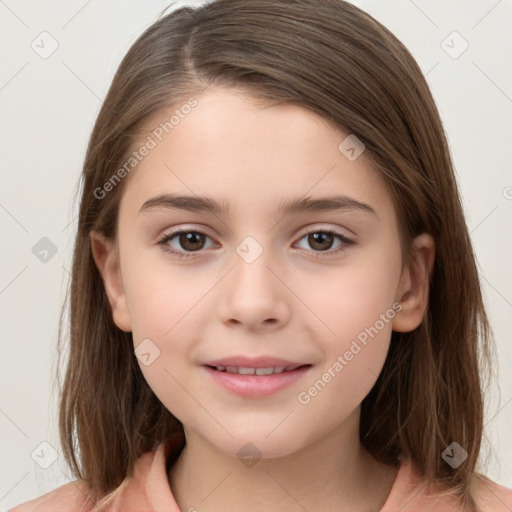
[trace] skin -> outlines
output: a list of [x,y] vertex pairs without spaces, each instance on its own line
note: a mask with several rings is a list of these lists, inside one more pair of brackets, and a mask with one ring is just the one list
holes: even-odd
[[[128,179],[120,205],[118,235],[114,242],[92,232],[93,255],[102,277],[118,328],[133,333],[134,348],[148,337],[161,353],[148,367],[138,362],[147,381],[160,400],[184,424],[186,446],[169,473],[170,486],[181,510],[222,511],[269,511],[379,511],[393,486],[397,468],[380,464],[362,447],[359,437],[360,403],[374,385],[385,361],[392,331],[410,332],[421,323],[428,299],[428,272],[432,272],[435,247],[433,237],[424,233],[415,239],[414,265],[402,262],[397,219],[389,190],[364,153],[351,162],[337,148],[347,135],[303,107],[291,105],[265,105],[238,91],[215,87],[197,97],[199,104],[139,164]],[[206,361],[234,354],[271,355],[314,364],[307,377],[268,398],[252,399],[235,396],[212,382],[199,366]],[[350,346],[357,335],[376,321],[397,302],[402,308],[307,405],[298,402],[297,394],[308,389]],[[163,193],[200,194],[232,202],[229,216],[221,217],[209,213],[159,209],[138,213],[145,200]],[[369,204],[377,215],[355,210],[305,213],[278,217],[275,212],[282,199],[326,196],[336,192]],[[175,250],[192,254],[190,258],[180,258],[165,253],[158,240],[177,228],[202,231],[206,236],[188,247],[179,236],[166,243]],[[334,255],[333,251],[343,243],[336,237],[321,250],[305,235],[332,228],[355,242]],[[246,236],[252,236],[264,251],[249,265],[235,250]],[[252,468],[242,464],[236,454],[248,441],[257,447],[262,457]]]

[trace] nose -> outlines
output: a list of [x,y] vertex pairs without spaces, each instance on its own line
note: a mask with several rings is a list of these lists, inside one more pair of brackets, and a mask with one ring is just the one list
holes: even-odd
[[233,260],[234,265],[221,282],[219,288],[219,302],[218,313],[220,321],[229,326],[239,325],[253,331],[264,329],[277,329],[282,327],[288,322],[290,314],[290,307],[289,302],[293,294],[286,285],[279,271],[271,267],[277,267],[269,261],[264,251],[258,258],[250,263],[237,255]]

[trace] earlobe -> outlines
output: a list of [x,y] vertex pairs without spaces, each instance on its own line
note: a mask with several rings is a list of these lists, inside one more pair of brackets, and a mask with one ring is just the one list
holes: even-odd
[[91,249],[93,258],[104,283],[105,291],[112,309],[113,316],[113,320],[120,329],[126,332],[131,332],[131,323],[126,301],[126,297],[122,281],[117,248],[115,243],[98,232],[92,231],[90,235],[91,239]]
[[415,250],[408,265],[405,265],[401,278],[396,300],[401,304],[402,308],[397,314],[393,320],[392,325],[393,330],[399,332],[409,332],[418,327],[421,323],[428,306],[428,301],[431,277],[433,272],[435,255],[435,242],[432,236],[427,233],[423,233],[413,240]]

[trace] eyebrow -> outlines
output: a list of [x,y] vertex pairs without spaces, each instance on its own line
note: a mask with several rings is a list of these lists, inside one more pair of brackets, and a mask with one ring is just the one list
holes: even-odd
[[[345,195],[333,195],[326,197],[320,197],[316,198],[308,197],[291,199],[282,201],[279,206],[277,212],[278,215],[285,215],[314,212],[331,212],[353,210],[360,211],[372,214],[378,218],[377,214],[371,206],[365,203]],[[146,201],[140,208],[139,213],[157,209],[185,210],[187,211],[211,213],[220,216],[227,216],[229,213],[230,202],[223,201],[219,202],[212,198],[203,196],[188,196],[169,194],[161,194]]]

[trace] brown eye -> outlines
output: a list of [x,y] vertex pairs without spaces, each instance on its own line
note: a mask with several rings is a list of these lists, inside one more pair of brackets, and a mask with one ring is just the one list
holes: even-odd
[[[305,233],[300,240],[306,239],[308,246],[313,249],[313,253],[319,253],[326,252],[326,257],[330,255],[336,254],[346,249],[350,245],[354,243],[353,241],[342,234],[331,230],[324,230],[318,229],[318,230]],[[340,244],[332,250],[333,242],[336,239],[340,240]],[[319,257],[325,256],[323,254],[316,255]]]
[[[199,251],[205,247],[205,242],[209,237],[203,233],[197,231],[187,230],[178,230],[178,231],[165,235],[158,243],[164,251],[179,257],[190,257],[191,253]],[[177,241],[174,246],[169,243],[175,240]]]
[[[165,235],[158,243],[164,251],[172,255],[180,258],[192,256],[194,252],[200,252],[205,246],[206,240],[211,238],[201,232],[192,230],[184,230],[182,229]],[[334,255],[343,251],[354,242],[342,234],[331,230],[322,230],[318,230],[305,233],[300,240],[307,239],[307,244],[311,250],[307,251],[312,253],[317,257],[326,257]],[[332,249],[335,238],[339,240],[341,244]],[[177,243],[172,244],[175,240]]]
[[198,232],[182,232],[177,235],[180,246],[186,250],[191,251],[195,251],[200,249],[204,247],[205,241],[205,236]]
[[334,240],[334,236],[331,234],[323,232],[319,232],[315,233],[310,233],[308,236],[308,242],[310,246],[314,249],[322,251],[330,249]]

